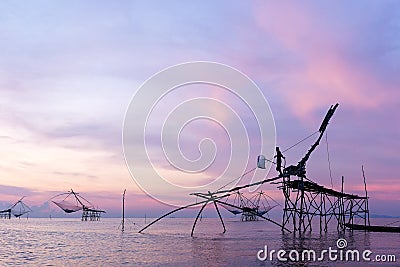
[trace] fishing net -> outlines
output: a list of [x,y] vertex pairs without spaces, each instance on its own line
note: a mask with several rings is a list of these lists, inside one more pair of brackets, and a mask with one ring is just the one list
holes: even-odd
[[82,206],[78,206],[64,200],[59,202],[53,201],[52,202],[62,209],[64,212],[68,213],[72,213],[78,211],[82,209]]

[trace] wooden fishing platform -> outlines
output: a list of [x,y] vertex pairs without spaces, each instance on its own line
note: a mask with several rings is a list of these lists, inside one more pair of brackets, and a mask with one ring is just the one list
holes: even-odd
[[7,209],[0,211],[0,218],[5,219],[11,219],[11,209]]
[[85,198],[78,193],[74,192],[71,188],[71,191],[64,193],[59,194],[51,198],[50,200],[62,196],[66,196],[62,200],[56,201],[53,200],[51,201],[66,213],[73,213],[82,210],[82,214],[81,221],[99,221],[102,213],[106,213],[104,210],[96,209],[95,210],[94,205]]
[[7,219],[11,219],[12,215],[17,218],[19,218],[24,215],[27,214],[32,211],[30,207],[25,204],[22,200],[25,198],[23,197],[14,203],[8,208],[0,211],[0,218]]
[[101,210],[93,209],[85,207],[83,209],[82,216],[81,220],[84,221],[99,221],[101,216],[101,213],[105,213],[105,211]]
[[368,197],[345,193],[325,187],[313,182],[296,180],[292,181],[290,181],[290,180],[285,182],[288,187],[294,190],[303,190],[312,193],[319,193],[326,194],[330,196],[351,199],[365,199]]
[[[277,165],[278,176],[265,179],[261,181],[224,190],[222,189],[229,184],[213,192],[201,193],[194,193],[190,194],[203,199],[202,201],[180,207],[165,214],[152,222],[138,232],[142,232],[149,227],[158,221],[176,212],[190,207],[201,206],[193,225],[191,233],[192,237],[197,222],[205,207],[209,204],[213,204],[220,219],[223,229],[224,234],[226,230],[221,214],[217,206],[222,206],[230,211],[234,214],[242,214],[242,219],[256,220],[258,218],[268,221],[280,227],[282,231],[291,232],[299,232],[312,231],[312,225],[315,220],[319,221],[319,230],[326,232],[331,221],[336,221],[338,231],[343,231],[347,228],[354,229],[362,229],[368,231],[384,230],[391,231],[397,231],[397,227],[370,226],[369,215],[368,196],[363,166],[362,171],[364,181],[365,195],[359,195],[343,192],[344,178],[342,175],[342,180],[341,191],[335,190],[319,184],[308,178],[306,172],[306,164],[312,153],[318,146],[333,114],[338,106],[338,104],[331,106],[324,118],[318,130],[291,147],[283,151],[284,152],[288,150],[316,134],[320,135],[297,165],[282,166],[282,158],[285,158],[277,146],[277,163],[268,160],[262,155],[258,156],[257,167],[248,171],[238,178],[239,179],[258,168],[265,169],[265,161],[269,161]],[[256,206],[248,206],[230,202],[229,196],[241,194],[241,190],[252,187],[261,185],[265,183],[274,184],[278,184],[278,188],[282,191],[284,198],[283,215],[281,224],[272,220],[264,213],[260,213]],[[360,225],[354,224],[355,218],[363,220],[364,224]],[[329,162],[329,151],[327,148],[328,156]]]

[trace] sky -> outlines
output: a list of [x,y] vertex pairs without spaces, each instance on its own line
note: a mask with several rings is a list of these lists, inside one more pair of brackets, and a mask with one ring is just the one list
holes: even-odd
[[[143,83],[153,75],[170,66],[191,61],[210,61],[228,65],[247,75],[259,88],[267,101],[275,123],[277,145],[285,149],[317,130],[322,119],[330,105],[340,103],[327,131],[332,180],[329,171],[325,137],[307,164],[308,177],[322,184],[339,190],[341,176],[345,176],[345,191],[364,195],[361,165],[365,167],[371,213],[400,216],[400,184],[397,169],[400,162],[400,125],[398,121],[400,102],[400,7],[399,1],[353,1],[339,4],[335,1],[250,1],[0,1],[0,146],[0,207],[6,207],[23,196],[25,202],[33,208],[32,216],[61,215],[48,199],[72,188],[100,207],[108,211],[107,216],[119,216],[122,191],[127,188],[127,216],[159,215],[172,208],[148,196],[134,180],[125,163],[122,140],[124,117],[130,101]],[[180,148],[189,162],[202,156],[199,144],[205,137],[214,141],[205,144],[206,153],[216,153],[215,160],[204,172],[197,172],[188,185],[206,184],[226,170],[231,150],[229,137],[239,132],[242,126],[238,121],[244,121],[248,140],[240,148],[249,151],[245,170],[228,173],[233,180],[254,164],[262,142],[255,138],[259,132],[248,107],[225,89],[207,85],[191,85],[170,93],[163,103],[155,108],[154,127],[149,126],[147,140],[154,165],[174,182],[186,186],[188,174],[166,164],[159,136],[161,117],[187,100],[203,97],[220,101],[191,107],[198,112],[211,110],[218,121],[226,123],[228,132],[213,120],[195,121],[181,132]],[[296,163],[311,145],[312,139],[285,153],[289,165]],[[278,201],[282,201],[282,194],[272,184],[261,188]],[[177,201],[188,197],[172,191],[162,193]],[[272,170],[258,177],[272,177],[277,174]],[[219,103],[228,104],[235,112],[223,108]]]

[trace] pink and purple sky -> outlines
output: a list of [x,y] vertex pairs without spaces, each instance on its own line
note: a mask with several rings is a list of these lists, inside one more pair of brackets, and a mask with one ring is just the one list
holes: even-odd
[[[341,175],[345,175],[345,191],[363,194],[361,164],[365,166],[369,191],[371,213],[400,216],[400,188],[398,168],[400,164],[400,126],[398,118],[400,112],[400,3],[396,1],[353,1],[339,4],[335,1],[307,1],[297,2],[275,1],[74,1],[33,1],[29,2],[1,1],[0,6],[0,120],[1,124],[0,145],[0,207],[4,207],[24,196],[27,204],[34,207],[36,216],[44,216],[56,209],[44,203],[54,195],[73,188],[109,212],[110,216],[119,216],[122,190],[127,189],[127,212],[129,216],[157,215],[171,208],[152,199],[140,190],[131,177],[125,164],[122,148],[122,126],[125,112],[131,98],[141,84],[153,74],[169,66],[188,61],[206,60],[230,65],[246,74],[259,86],[269,103],[275,119],[278,145],[285,148],[318,129],[320,122],[331,104],[341,103],[328,128],[330,154],[334,188],[339,188]],[[308,175],[315,181],[330,187],[326,150],[326,145],[323,141],[308,163]],[[311,144],[307,143],[287,155],[290,163],[296,163]],[[272,186],[265,186],[276,200],[280,200],[282,194]],[[190,143],[184,149],[190,151]],[[216,93],[214,97],[225,97]]]

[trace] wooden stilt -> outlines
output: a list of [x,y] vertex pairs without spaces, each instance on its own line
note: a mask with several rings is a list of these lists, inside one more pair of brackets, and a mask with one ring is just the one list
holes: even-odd
[[[264,216],[255,212],[253,212],[254,214],[255,215],[276,225],[280,227],[284,230],[288,231],[289,233],[293,232],[286,228],[282,225]],[[243,210],[242,208],[232,204],[224,202],[217,200],[214,201],[220,204],[232,207],[238,209]]]
[[217,205],[216,202],[217,201],[213,201],[215,207],[221,222],[223,227],[223,233],[227,232],[226,231],[225,225],[224,223],[221,215]]
[[194,230],[197,222],[202,212],[208,203],[207,201],[201,208],[197,215],[193,225],[192,228],[191,233],[191,237],[193,237]]
[[[169,212],[160,217],[153,221],[149,224],[140,230],[139,233],[143,232],[146,229],[158,221],[168,216],[169,215],[174,213],[178,211],[186,208],[195,206],[201,204],[205,204],[203,203],[209,202],[209,200],[205,200],[200,202],[195,203],[180,207]],[[221,196],[221,198],[228,196],[229,195],[223,195],[225,196]]]
[[[369,209],[368,197],[366,181],[364,169],[363,164],[362,167],[363,179],[364,183],[365,193],[366,200],[365,201],[365,210],[367,218],[368,224],[368,226],[370,226],[370,222]],[[365,219],[365,225],[366,227],[366,223],[367,223]]]

